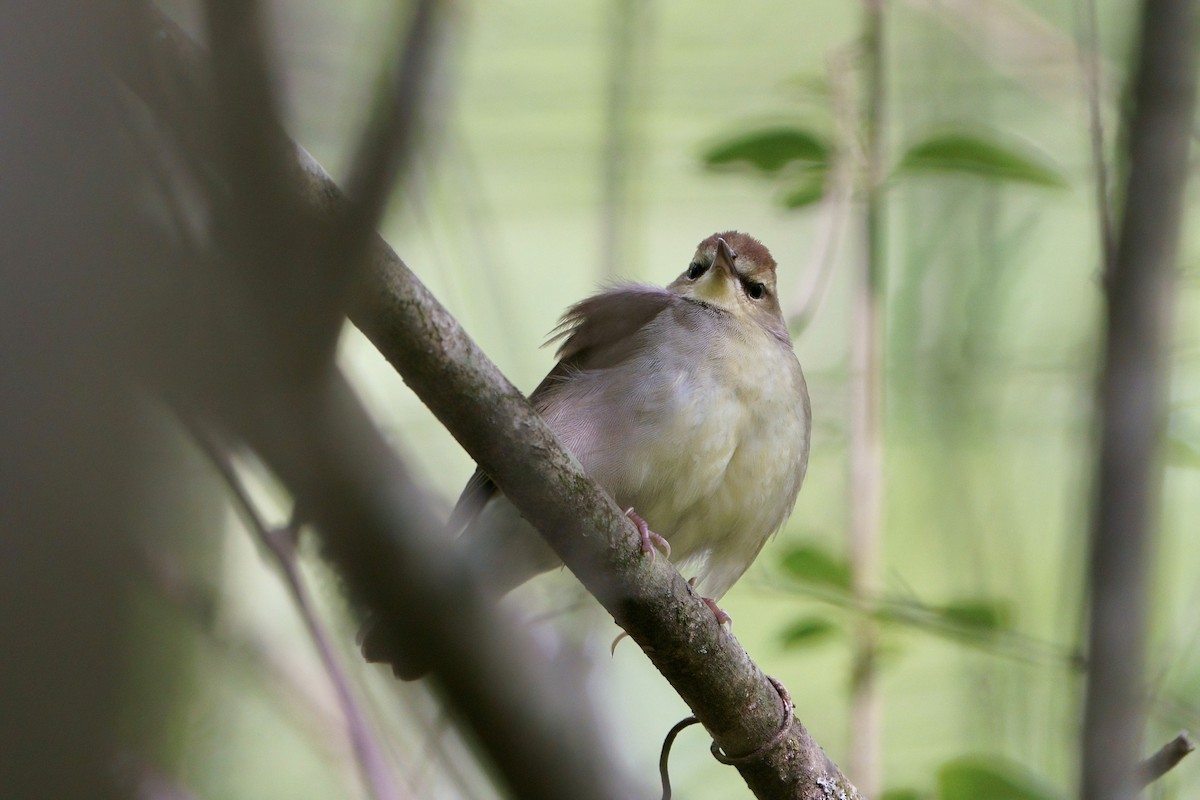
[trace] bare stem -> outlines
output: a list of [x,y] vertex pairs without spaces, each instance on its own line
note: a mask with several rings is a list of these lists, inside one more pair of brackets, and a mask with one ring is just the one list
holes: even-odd
[[1105,276],[1106,322],[1102,371],[1098,385],[1099,447],[1090,532],[1088,662],[1090,666],[1085,699],[1080,797],[1090,800],[1128,800],[1136,795],[1136,761],[1143,721],[1142,694],[1148,574],[1161,473],[1158,451],[1163,431],[1167,369],[1165,341],[1172,308],[1175,267],[1194,106],[1196,9],[1193,0],[1147,0],[1143,6],[1132,97],[1134,104],[1128,132],[1129,170],[1113,269]]
[[1191,740],[1187,731],[1183,731],[1164,745],[1154,754],[1142,762],[1138,768],[1138,780],[1142,786],[1147,786],[1160,778],[1176,766],[1185,757],[1196,749],[1196,745]]
[[400,800],[404,795],[394,780],[382,750],[351,687],[351,682],[336,654],[331,638],[317,614],[297,562],[295,550],[295,526],[273,530],[263,519],[224,449],[198,425],[188,422],[187,426],[197,443],[209,458],[229,490],[239,514],[245,521],[249,530],[274,560],[309,634],[337,698],[364,783],[375,800]]
[[1101,76],[1101,60],[1095,6],[1095,0],[1078,0],[1079,15],[1078,54],[1088,112],[1090,140],[1098,234],[1104,276],[1111,273],[1115,256],[1111,202],[1102,107]]
[[[884,0],[866,0],[863,54],[866,62],[866,127],[867,137],[863,259],[854,304],[852,412],[850,439],[850,560],[854,593],[866,604],[877,594],[882,533],[883,493],[883,341],[886,259],[883,177],[886,171],[885,129]],[[871,616],[864,616],[857,627],[851,689],[852,740],[850,769],[867,795],[877,794],[881,787],[882,698],[877,685],[877,628]]]
[[644,77],[644,56],[649,0],[610,0],[609,7],[611,36],[605,118],[605,139],[602,168],[603,177],[600,245],[602,279],[609,280],[617,276],[626,257],[637,251],[630,241],[634,237],[631,187],[635,173],[634,166],[639,144],[636,125],[636,91]]
[[835,126],[835,146],[831,155],[820,209],[821,219],[814,238],[805,281],[797,293],[794,308],[788,315],[789,326],[794,336],[800,335],[816,316],[824,301],[837,259],[838,250],[852,210],[856,169],[860,158],[856,127],[857,114],[854,99],[851,56],[847,48],[841,48],[830,56],[827,67]]

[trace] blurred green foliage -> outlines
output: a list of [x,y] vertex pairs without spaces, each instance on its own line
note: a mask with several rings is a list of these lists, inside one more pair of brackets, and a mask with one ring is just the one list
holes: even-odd
[[1030,153],[1001,142],[994,134],[979,132],[958,131],[938,134],[918,142],[907,149],[900,158],[897,170],[898,174],[962,174],[992,181],[1011,181],[1056,188],[1066,188],[1068,182],[1058,173],[1040,162]]
[[1058,800],[1062,796],[1044,788],[1022,768],[1018,765],[995,759],[965,757],[953,760],[942,767],[938,775],[938,800]]

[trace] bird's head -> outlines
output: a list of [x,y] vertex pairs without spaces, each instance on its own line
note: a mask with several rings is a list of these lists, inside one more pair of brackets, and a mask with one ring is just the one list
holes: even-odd
[[686,298],[728,314],[740,321],[757,324],[780,339],[791,343],[778,299],[776,283],[776,262],[764,245],[750,235],[734,231],[712,235],[700,243],[687,269],[667,288]]

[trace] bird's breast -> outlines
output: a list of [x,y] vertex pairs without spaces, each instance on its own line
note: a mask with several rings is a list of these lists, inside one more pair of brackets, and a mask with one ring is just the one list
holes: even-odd
[[758,328],[700,330],[656,330],[651,326],[635,356],[610,369],[579,373],[564,385],[546,416],[551,425],[586,468],[623,505],[633,505],[651,526],[671,542],[674,561],[707,555],[700,588],[718,597],[740,574],[791,511],[804,473],[808,450],[809,414],[803,377],[792,349]]

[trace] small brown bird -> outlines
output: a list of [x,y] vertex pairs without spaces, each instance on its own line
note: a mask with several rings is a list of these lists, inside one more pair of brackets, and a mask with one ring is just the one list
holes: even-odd
[[[684,273],[666,288],[626,285],[606,290],[573,306],[564,316],[553,340],[560,340],[559,362],[529,398],[560,440],[619,505],[668,542],[673,561],[696,570],[698,592],[717,601],[745,571],[771,535],[779,529],[792,510],[806,470],[812,418],[806,386],[778,300],[775,261],[759,240],[732,230],[703,240]],[[468,550],[482,560],[485,571],[503,592],[560,563],[551,550],[482,472],[476,471],[461,496],[450,524],[464,527]]]
[[[697,591],[706,597],[719,619],[728,619],[714,604],[748,568],[770,536],[780,528],[794,506],[807,467],[812,415],[805,383],[777,297],[775,260],[759,240],[732,230],[703,240],[685,271],[666,288],[637,285],[617,286],[584,300],[567,310],[552,341],[561,341],[558,363],[529,398],[560,440],[627,513],[642,533],[644,551],[659,543],[684,570],[694,570]],[[453,530],[463,528],[463,545],[501,594],[560,563],[555,554],[483,472],[475,471],[450,518]],[[364,650],[370,658],[395,649],[374,646],[370,634]]]

